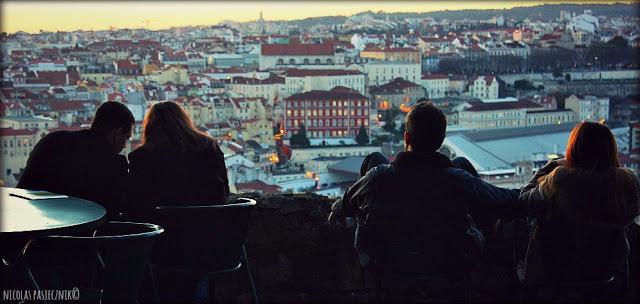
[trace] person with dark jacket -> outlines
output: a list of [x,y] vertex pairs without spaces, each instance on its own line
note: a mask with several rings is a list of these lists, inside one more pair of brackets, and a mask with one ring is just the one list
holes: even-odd
[[129,154],[130,168],[125,217],[147,218],[156,206],[176,206],[226,204],[229,193],[228,177],[223,154],[214,139],[196,129],[189,117],[180,106],[173,102],[161,102],[154,105],[146,115],[143,125],[142,144]]
[[537,220],[531,234],[522,278],[526,286],[538,288],[544,285],[571,284],[589,282],[597,282],[607,280],[622,268],[629,255],[629,246],[625,237],[625,228],[639,215],[640,185],[633,172],[620,166],[615,139],[606,125],[593,122],[582,122],[571,131],[566,151],[566,159],[552,161],[538,171],[528,184],[522,189],[519,200],[519,208]]
[[[223,154],[214,139],[197,129],[187,114],[178,104],[168,101],[153,105],[144,119],[143,128],[142,145],[129,154],[130,172],[127,195],[127,204],[123,217],[140,221],[152,221],[154,216],[154,207],[159,206],[190,206],[227,204],[229,189],[227,173]],[[170,302],[181,303],[204,302],[208,293],[208,276],[181,272],[174,273],[169,269],[158,269],[158,281],[164,299]]]
[[106,102],[98,107],[90,129],[77,131],[56,131],[45,136],[37,143],[30,155],[25,169],[17,185],[18,188],[47,191],[86,199],[100,204],[106,208],[109,216],[115,215],[123,202],[124,188],[127,171],[127,161],[125,156],[119,154],[125,146],[127,140],[131,137],[135,118],[125,105],[115,102]]
[[474,249],[469,245],[468,233],[472,232],[469,217],[475,209],[489,209],[499,214],[509,214],[517,198],[518,191],[503,189],[491,185],[461,169],[455,168],[449,158],[437,152],[444,139],[446,131],[446,119],[443,113],[429,102],[423,102],[416,105],[406,116],[405,152],[400,152],[390,165],[379,165],[370,170],[360,179],[333,205],[328,221],[339,224],[344,216],[355,217],[357,224],[355,246],[361,256],[369,257],[370,261],[367,266],[376,268],[380,272],[395,275],[439,278],[451,283],[463,280],[475,262],[472,257]]

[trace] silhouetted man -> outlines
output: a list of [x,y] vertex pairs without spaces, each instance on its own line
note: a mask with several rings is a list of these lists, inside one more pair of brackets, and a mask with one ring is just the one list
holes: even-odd
[[97,110],[90,129],[77,131],[58,131],[50,133],[40,140],[31,153],[24,172],[17,186],[19,188],[48,191],[86,199],[103,205],[111,215],[118,211],[124,195],[123,189],[127,171],[127,161],[125,156],[119,154],[132,134],[134,123],[134,117],[126,106],[118,102],[105,102]]
[[[386,277],[402,277],[406,278],[429,277],[438,282],[426,285],[433,289],[420,291],[430,297],[454,297],[465,293],[455,291],[454,287],[465,281],[479,254],[476,242],[482,242],[482,238],[474,238],[477,232],[470,217],[474,210],[489,210],[499,214],[511,211],[520,191],[497,188],[462,169],[456,168],[448,157],[438,152],[446,134],[446,119],[444,114],[430,103],[423,102],[416,105],[406,116],[406,130],[404,134],[405,152],[400,152],[391,164],[382,164],[371,169],[348,190],[333,206],[329,221],[340,223],[345,216],[355,217],[357,224],[355,245],[362,263]],[[401,298],[385,299],[392,301],[406,301],[410,293],[400,287],[395,294]]]

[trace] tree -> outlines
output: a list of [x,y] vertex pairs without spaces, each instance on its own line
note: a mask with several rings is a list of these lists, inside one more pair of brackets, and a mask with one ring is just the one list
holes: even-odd
[[355,139],[358,145],[364,145],[369,144],[369,137],[365,128],[363,125],[361,125]]
[[310,146],[310,141],[306,134],[306,128],[304,124],[301,124],[299,130],[296,134],[292,135],[290,139],[290,143],[292,147],[306,147]]
[[388,135],[379,135],[375,137],[372,142],[372,145],[376,146],[380,146],[384,143],[392,142],[391,141],[391,137]]
[[535,89],[535,88],[531,82],[531,81],[524,79],[519,79],[521,80],[516,80],[514,83],[514,88],[517,90],[531,90]]
[[615,37],[608,41],[607,44],[610,45],[614,46],[618,48],[624,48],[628,47],[628,42],[624,37],[620,36],[615,36]]
[[387,132],[392,133],[396,131],[396,127],[395,118],[398,113],[399,113],[399,109],[393,106],[391,108],[385,111],[384,116],[385,126],[384,124],[383,129]]

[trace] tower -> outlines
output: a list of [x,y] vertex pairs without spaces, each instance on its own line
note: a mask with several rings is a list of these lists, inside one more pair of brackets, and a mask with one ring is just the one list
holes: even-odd
[[260,15],[258,21],[258,31],[262,34],[264,35],[266,33],[266,29],[265,22],[264,20],[262,11],[260,11]]

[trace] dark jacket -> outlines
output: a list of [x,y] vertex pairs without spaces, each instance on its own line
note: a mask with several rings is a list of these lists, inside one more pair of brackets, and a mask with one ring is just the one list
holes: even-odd
[[334,203],[332,211],[339,215],[355,217],[358,223],[355,245],[357,249],[365,253],[386,271],[402,272],[404,274],[429,274],[436,277],[459,278],[468,270],[466,263],[467,244],[464,240],[464,236],[469,226],[468,214],[476,210],[489,209],[501,214],[509,213],[517,197],[518,192],[495,187],[475,177],[460,169],[453,168],[450,160],[440,153],[422,154],[414,152],[401,152],[390,165],[381,165],[371,170],[347,191],[342,198]]
[[[560,166],[558,162],[551,162],[537,172],[528,185],[523,188],[519,200],[519,207],[529,215],[536,218],[525,260],[525,282],[530,285],[537,285],[544,282],[568,283],[605,280],[612,276],[624,263],[630,251],[625,235],[625,228],[638,215],[640,195],[640,186],[634,174],[626,168],[616,168],[610,171],[598,172]],[[621,204],[621,208],[612,208],[615,201]]]
[[144,146],[140,147],[129,154],[130,171],[127,195],[127,204],[124,209],[125,218],[132,217],[136,219],[144,219],[149,217],[154,207],[163,205],[179,206],[225,204],[229,194],[228,177],[223,154],[215,142],[211,141],[199,151],[180,152],[170,151],[156,151]]
[[107,209],[109,215],[113,215],[119,207],[123,200],[125,178],[127,171],[127,162],[125,156],[113,153],[111,145],[104,139],[91,130],[83,130],[79,131],[59,131],[50,133],[40,140],[31,152],[25,169],[17,186],[19,188],[42,190],[78,197],[99,203]]

